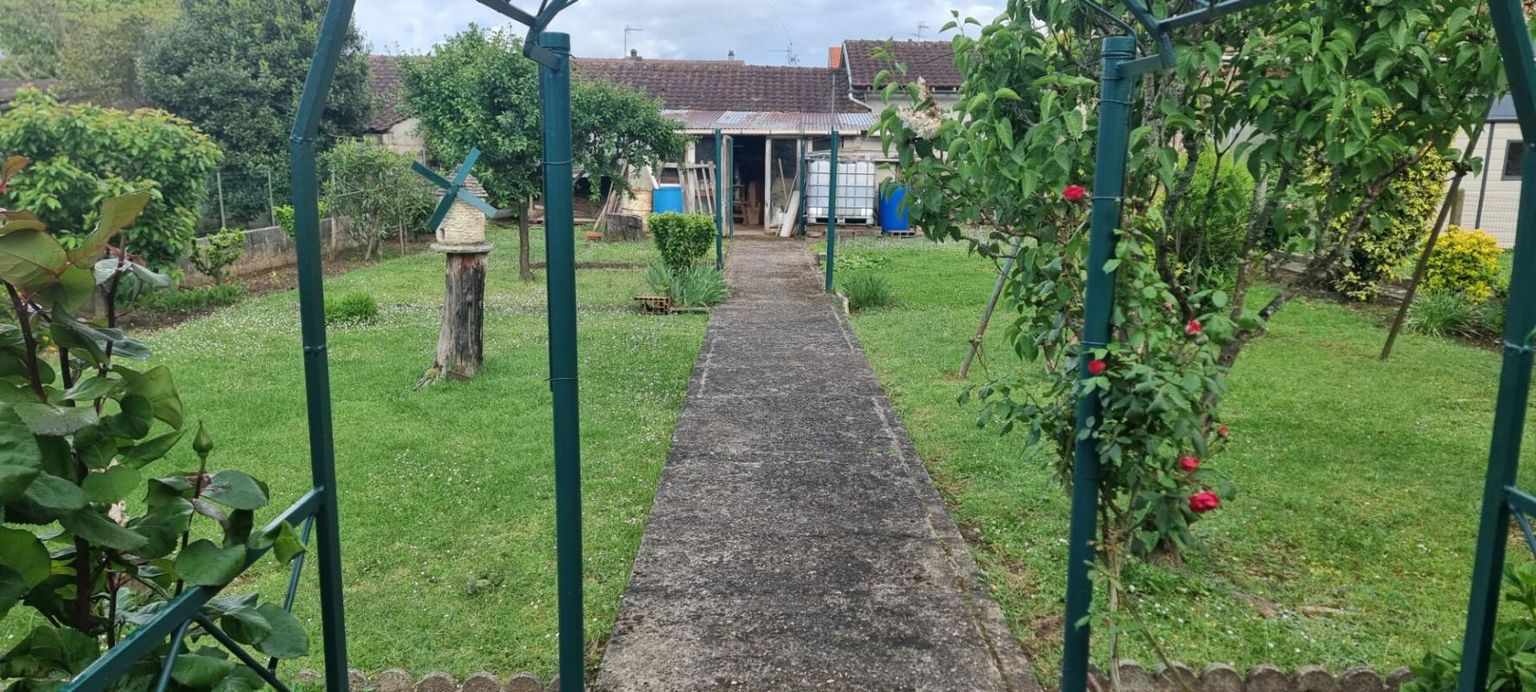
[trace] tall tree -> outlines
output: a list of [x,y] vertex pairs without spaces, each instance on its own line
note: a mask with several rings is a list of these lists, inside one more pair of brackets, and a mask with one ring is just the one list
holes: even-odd
[[0,0],[0,78],[41,80],[52,79],[62,80],[70,98],[102,105],[125,107],[141,105],[137,67],[139,59],[178,13],[177,0]]
[[[143,95],[152,103],[189,120],[218,141],[226,153],[228,168],[264,181],[264,171],[286,168],[288,138],[327,4],[326,0],[182,0],[181,15],[145,57],[142,66]],[[364,43],[355,29],[349,30],[323,120],[321,146],[327,148],[339,136],[360,135],[372,104],[367,91],[367,63]],[[232,218],[253,219],[266,209],[267,191],[225,187]],[[273,176],[277,185],[286,185],[286,175]]]
[[[484,153],[475,173],[498,206],[510,205],[517,210],[520,239],[520,275],[525,281],[533,278],[528,248],[531,199],[540,192],[541,128],[537,65],[523,56],[520,39],[473,26],[436,47],[428,61],[404,63],[405,85],[410,111],[420,119],[429,150],[444,160],[457,161],[474,146]],[[572,88],[574,163],[594,182],[608,177],[623,191],[628,184],[621,174],[624,164],[645,165],[679,154],[683,142],[675,126],[661,115],[658,103],[628,89],[613,84],[578,81]]]

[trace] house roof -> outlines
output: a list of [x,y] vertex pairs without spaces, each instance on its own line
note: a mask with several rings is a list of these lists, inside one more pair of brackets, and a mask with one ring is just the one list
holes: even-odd
[[870,112],[832,114],[828,113],[719,111],[715,110],[663,110],[664,116],[679,123],[685,132],[696,134],[708,133],[716,129],[734,134],[769,135],[782,135],[813,133],[826,134],[835,125],[841,134],[860,134],[875,126],[876,116]]
[[[907,66],[907,78],[911,80],[922,77],[929,87],[939,90],[952,90],[961,87],[964,79],[954,64],[954,53],[952,44],[947,41],[928,41],[908,40],[889,42],[889,54],[896,61]],[[889,67],[889,62],[875,58],[877,50],[887,45],[887,40],[851,40],[844,43],[843,56],[852,85],[859,90],[872,88],[879,72]]]
[[850,99],[846,76],[841,69],[752,65],[737,61],[663,60],[633,57],[625,59],[578,58],[574,62],[574,72],[581,77],[608,81],[635,89],[661,101],[666,110],[733,111],[756,113],[862,113],[868,110]]
[[368,55],[369,71],[368,83],[370,92],[374,98],[374,106],[371,117],[365,125],[365,131],[374,134],[384,133],[410,117],[405,114],[404,78],[401,68],[401,61],[413,59],[418,60],[424,59],[419,57],[409,58],[397,56]]

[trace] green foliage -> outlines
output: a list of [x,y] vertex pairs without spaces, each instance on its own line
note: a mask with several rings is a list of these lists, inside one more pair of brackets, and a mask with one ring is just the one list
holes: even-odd
[[134,299],[133,306],[156,311],[174,313],[195,312],[236,303],[247,293],[247,287],[242,283],[233,282],[213,285],[184,288],[167,288],[143,293]]
[[336,297],[328,297],[325,302],[326,323],[335,326],[358,326],[371,323],[377,319],[379,312],[378,303],[372,295],[358,291],[351,291]]
[[[1536,563],[1526,562],[1519,565],[1506,567],[1504,602],[1521,607],[1512,615],[1501,612],[1501,619],[1496,626],[1488,671],[1489,677],[1486,689],[1490,692],[1519,692],[1536,689]],[[1461,649],[1452,645],[1448,645],[1439,651],[1427,654],[1418,665],[1412,666],[1413,680],[1403,688],[1404,692],[1450,692],[1457,689],[1461,668]],[[1500,611],[1516,610],[1510,607]]]
[[[408,231],[423,232],[433,209],[433,197],[427,181],[411,170],[411,158],[381,145],[361,140],[351,140],[337,145],[324,156],[323,164],[330,174],[323,187],[327,211],[332,212],[348,235],[362,242],[365,247],[365,260],[373,256],[383,239],[395,234],[403,238]],[[286,223],[293,224],[291,207],[286,214]]]
[[646,281],[652,292],[670,297],[674,306],[683,307],[708,307],[722,302],[728,297],[729,291],[722,274],[711,266],[691,266],[675,273],[663,263],[654,263],[647,270]]
[[1450,336],[1464,338],[1488,337],[1497,334],[1502,327],[1503,306],[1486,300],[1473,300],[1464,293],[1442,290],[1426,290],[1418,295],[1409,309],[1407,320],[1409,327],[1419,333],[1434,336]]
[[715,240],[716,230],[713,219],[708,214],[686,214],[673,212],[653,214],[649,217],[650,232],[667,268],[674,273],[680,273],[688,269],[708,252]]
[[883,256],[864,253],[842,252],[836,256],[836,272],[840,274],[846,272],[850,273],[880,268],[888,263],[888,259]]
[[[238,2],[182,2],[182,13],[142,59],[141,76],[145,99],[191,121],[217,141],[227,154],[226,171],[230,178],[265,179],[267,171],[288,170],[288,142],[302,88],[314,54],[321,21],[328,3],[323,0],[242,0]],[[347,32],[322,122],[319,141],[324,149],[340,137],[360,135],[372,105],[368,91],[366,49],[356,29]],[[226,208],[232,222],[247,223],[267,214],[268,192],[255,186],[226,185]],[[287,175],[273,175],[278,199],[289,197]]]
[[1500,280],[1499,261],[1503,253],[1492,236],[1481,230],[1470,230],[1451,225],[1439,238],[1429,258],[1424,279],[1424,287],[1430,290],[1461,293],[1472,302],[1484,302],[1494,297],[1498,291]]
[[235,229],[224,229],[218,233],[207,237],[204,242],[193,242],[189,259],[196,270],[214,280],[215,284],[223,284],[226,277],[227,269],[237,261],[243,253],[245,242],[245,232]]
[[[1336,290],[1356,300],[1368,300],[1377,296],[1383,284],[1396,278],[1396,269],[1419,248],[1434,222],[1444,196],[1444,181],[1451,171],[1451,164],[1431,149],[1418,163],[1390,179],[1384,194],[1368,207],[1368,217],[1351,251],[1337,269]],[[1346,233],[1351,217],[1336,217],[1332,226],[1335,233]]]
[[140,105],[136,64],[140,55],[177,14],[176,0],[0,0],[0,79],[62,79],[62,90],[75,98],[96,104],[127,107]]
[[1256,184],[1251,173],[1229,154],[1208,146],[1200,155],[1183,202],[1178,208],[1170,224],[1168,241],[1173,247],[1171,254],[1177,261],[1177,270],[1189,285],[1220,285],[1227,282],[1244,256],[1244,243],[1251,219],[1251,202]]
[[[87,302],[99,283],[112,295],[123,276],[145,271],[122,257],[96,262],[115,234],[133,223],[151,200],[148,192],[103,201],[97,229],[68,251],[30,212],[0,211],[6,232],[0,239],[0,278],[12,299],[11,323],[0,327],[0,390],[5,391],[0,413],[0,506],[5,524],[0,535],[0,616],[22,605],[34,613],[30,630],[0,658],[0,676],[18,689],[51,689],[66,683],[111,646],[154,617],[174,594],[191,585],[223,587],[244,571],[248,550],[278,547],[285,562],[302,550],[295,531],[286,523],[271,533],[254,531],[255,512],[269,504],[268,486],[237,470],[211,471],[208,462],[214,443],[199,423],[194,436],[198,467],[158,476],[148,470],[193,430],[168,368],[126,365],[150,358],[148,347],[117,330],[110,316],[105,324],[84,323],[71,314]],[[271,657],[292,658],[306,654],[309,638],[292,616],[252,595],[217,598],[205,606],[204,615],[223,621],[234,639]],[[192,637],[182,661],[207,660],[207,665],[177,678],[186,690],[239,689],[252,676],[196,645],[199,635]],[[147,688],[169,650],[167,642],[114,682],[115,689]],[[9,159],[0,183],[26,165],[21,159]],[[142,506],[126,502],[147,487]]]
[[0,150],[28,157],[35,162],[27,175],[13,181],[7,190],[0,193],[0,207],[31,209],[66,242],[75,242],[97,219],[96,210],[104,199],[143,189],[151,194],[151,202],[134,225],[123,232],[121,240],[128,251],[144,258],[152,268],[165,269],[175,266],[196,231],[197,209],[207,195],[206,179],[220,161],[220,152],[211,140],[183,120],[158,111],[140,110],[131,113],[88,105],[63,105],[36,90],[24,90],[15,100],[13,109],[0,118]]
[[881,275],[871,272],[858,272],[846,276],[842,281],[842,294],[848,299],[850,309],[854,311],[889,307],[896,303],[896,298],[888,280]]
[[[536,64],[522,56],[522,42],[507,32],[493,32],[474,26],[436,46],[426,62],[401,61],[409,109],[420,119],[430,152],[455,162],[472,148],[479,147],[484,154],[475,172],[497,206],[523,209],[524,203],[539,193],[541,182],[541,127]],[[624,163],[637,167],[674,157],[683,149],[675,125],[661,116],[659,103],[620,86],[575,81],[572,93],[574,165],[594,179],[610,177],[622,191],[628,183],[619,173]]]
[[[290,238],[294,238],[296,234],[295,219],[295,211],[292,205],[281,205],[273,208],[273,222],[284,229]],[[320,218],[325,219],[330,217],[329,207],[325,200],[321,199],[318,204]]]

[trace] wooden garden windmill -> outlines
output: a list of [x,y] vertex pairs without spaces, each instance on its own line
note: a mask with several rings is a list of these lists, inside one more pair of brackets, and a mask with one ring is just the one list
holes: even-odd
[[445,377],[468,379],[479,373],[483,363],[484,290],[488,255],[493,247],[486,239],[486,220],[498,211],[484,200],[485,190],[469,173],[482,153],[473,148],[450,181],[418,162],[413,163],[413,170],[441,189],[441,199],[427,226],[437,238],[431,248],[446,254],[444,314],[434,365],[421,382],[422,386]]

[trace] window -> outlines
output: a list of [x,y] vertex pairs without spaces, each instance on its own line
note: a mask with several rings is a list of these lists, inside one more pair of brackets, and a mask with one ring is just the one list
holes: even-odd
[[1525,147],[1521,141],[1507,141],[1506,146],[1503,173],[1503,179],[1520,179],[1522,176]]

